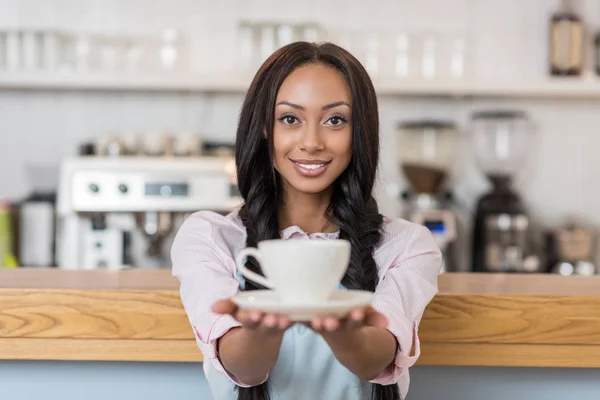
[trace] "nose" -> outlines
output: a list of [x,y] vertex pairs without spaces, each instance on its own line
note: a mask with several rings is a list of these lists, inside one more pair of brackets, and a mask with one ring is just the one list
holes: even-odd
[[305,130],[303,131],[298,144],[299,149],[310,153],[325,149],[322,136],[320,130],[318,126],[307,126]]

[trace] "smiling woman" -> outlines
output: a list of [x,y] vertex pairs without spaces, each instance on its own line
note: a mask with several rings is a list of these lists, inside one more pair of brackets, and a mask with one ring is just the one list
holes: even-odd
[[[372,194],[379,160],[379,126],[377,100],[372,82],[362,65],[350,53],[331,43],[316,44],[297,42],[279,49],[261,66],[248,90],[241,112],[236,139],[236,159],[238,187],[245,204],[226,217],[205,211],[192,215],[180,229],[172,249],[173,273],[181,282],[181,296],[200,348],[207,359],[205,370],[214,399],[227,400],[283,400],[292,399],[397,400],[407,394],[409,381],[408,369],[419,357],[418,325],[424,310],[437,291],[437,279],[441,264],[441,254],[428,229],[401,219],[384,219]],[[259,242],[272,239],[345,240],[351,243],[350,262],[339,285],[342,289],[373,291],[371,305],[352,308],[343,317],[313,313],[311,319],[292,325],[289,315],[273,313],[264,308],[240,309],[232,299],[240,291],[263,289],[260,285],[241,277],[234,261],[244,247],[256,247]],[[245,263],[246,269],[261,275],[260,264],[250,256]]]

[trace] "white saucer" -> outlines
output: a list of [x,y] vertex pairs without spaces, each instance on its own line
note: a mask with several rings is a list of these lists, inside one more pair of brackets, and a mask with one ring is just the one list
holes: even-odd
[[373,296],[373,292],[357,290],[342,290],[336,291],[331,295],[329,299],[321,303],[311,304],[302,304],[282,303],[279,296],[275,291],[269,290],[258,290],[239,293],[231,299],[242,309],[253,309],[271,313],[286,315],[293,321],[307,321],[317,316],[322,315],[341,317],[348,313],[352,309],[358,307],[364,307],[370,305]]

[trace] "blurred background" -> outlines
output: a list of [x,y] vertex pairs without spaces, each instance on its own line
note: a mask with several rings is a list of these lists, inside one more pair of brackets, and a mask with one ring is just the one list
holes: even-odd
[[597,273],[597,229],[600,224],[600,166],[597,160],[600,119],[600,1],[384,0],[361,1],[203,0],[0,0],[0,255],[0,264],[9,267],[55,267],[73,269],[170,268],[169,247],[180,223],[190,213],[203,208],[226,213],[238,205],[232,151],[238,115],[246,88],[261,62],[276,49],[294,40],[333,41],[353,53],[366,67],[378,91],[381,126],[381,164],[376,194],[383,214],[423,223],[433,232],[445,255],[444,271],[531,272],[591,275]]

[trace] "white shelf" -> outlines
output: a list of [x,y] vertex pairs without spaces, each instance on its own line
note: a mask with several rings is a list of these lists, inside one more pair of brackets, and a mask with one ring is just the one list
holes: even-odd
[[569,77],[561,77],[559,78],[549,78],[537,80],[507,81],[500,80],[478,81],[461,80],[451,81],[399,81],[395,82],[385,81],[375,83],[379,95],[402,95],[425,96],[470,97],[511,97],[534,98],[563,98],[567,99],[590,98],[600,98],[600,78],[592,77],[579,77],[575,78]]
[[57,90],[92,90],[115,91],[148,91],[193,92],[244,92],[249,85],[251,78],[246,78],[242,76],[222,75],[183,75],[172,76],[145,74],[64,74],[34,73],[0,73],[0,89]]
[[[116,91],[154,91],[177,92],[225,92],[244,93],[249,85],[252,77],[231,75],[188,75],[170,76],[135,74],[128,75],[92,74],[64,74],[24,73],[0,73],[0,90],[15,89],[40,90],[93,90]],[[536,80],[511,81],[433,80],[427,81],[379,79],[373,81],[379,95],[406,96],[473,97],[522,97],[545,98],[600,98],[600,77],[561,77]]]

